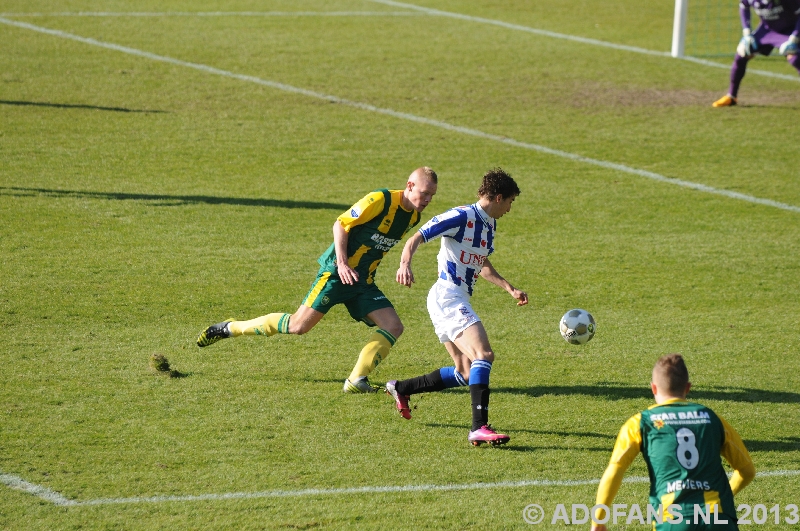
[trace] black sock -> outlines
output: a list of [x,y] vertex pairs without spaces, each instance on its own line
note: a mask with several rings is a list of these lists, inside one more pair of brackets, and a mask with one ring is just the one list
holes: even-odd
[[429,374],[412,378],[406,380],[398,381],[396,385],[396,390],[399,394],[406,395],[410,395],[427,392],[441,391],[446,388],[445,384],[441,376],[439,368]]
[[475,384],[469,386],[472,406],[472,431],[479,429],[483,426],[488,424],[488,411],[490,391],[488,384]]

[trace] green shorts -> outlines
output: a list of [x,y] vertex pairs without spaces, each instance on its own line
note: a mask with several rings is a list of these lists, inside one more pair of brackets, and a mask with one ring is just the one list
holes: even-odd
[[344,304],[353,319],[363,322],[369,326],[376,326],[367,316],[371,312],[387,307],[394,308],[390,301],[374,283],[359,282],[354,285],[344,285],[337,275],[321,268],[302,304],[324,314],[335,305]]

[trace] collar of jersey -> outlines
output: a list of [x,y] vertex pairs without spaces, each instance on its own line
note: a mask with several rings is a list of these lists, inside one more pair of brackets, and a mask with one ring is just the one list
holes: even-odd
[[[402,196],[399,202],[399,207],[402,211],[407,212],[412,212],[416,211],[414,209],[408,210],[403,207],[402,200]],[[403,192],[403,190],[389,190],[391,196],[398,192]]]
[[476,212],[481,218],[484,224],[488,226],[491,225],[491,221],[487,220],[493,220],[477,202],[472,205]]
[[655,404],[649,407],[648,409],[652,409],[658,407],[666,406],[669,405],[673,405],[679,403],[683,404],[688,403],[688,400],[679,398],[671,398],[659,404]]

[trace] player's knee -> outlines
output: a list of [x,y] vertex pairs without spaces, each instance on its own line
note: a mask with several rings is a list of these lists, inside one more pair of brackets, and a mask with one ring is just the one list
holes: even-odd
[[383,329],[392,335],[397,340],[404,331],[404,325],[399,321]]

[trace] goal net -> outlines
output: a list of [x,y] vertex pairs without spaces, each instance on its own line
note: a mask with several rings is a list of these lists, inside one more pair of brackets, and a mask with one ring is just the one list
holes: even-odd
[[[673,34],[672,55],[676,57],[684,56],[703,57],[731,57],[742,34],[741,23],[739,17],[738,0],[675,0],[675,24]],[[757,17],[753,16],[753,22],[757,24]]]

